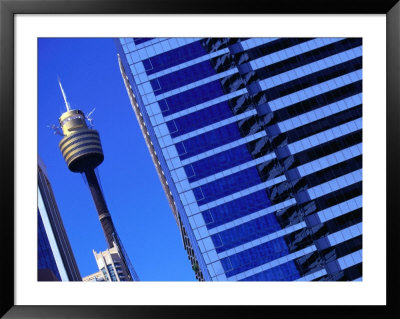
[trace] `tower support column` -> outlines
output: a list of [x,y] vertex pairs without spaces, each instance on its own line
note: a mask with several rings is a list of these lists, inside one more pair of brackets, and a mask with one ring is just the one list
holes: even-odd
[[116,231],[108,209],[96,175],[93,168],[91,168],[84,171],[96,208],[102,227],[108,245],[108,249],[113,247],[114,236],[112,235],[116,233]]
[[133,280],[138,281],[139,279],[132,266],[115,228],[96,175],[94,169],[102,163],[104,158],[99,135],[97,131],[87,126],[86,120],[88,116],[78,109],[72,110],[70,107],[60,81],[58,82],[63,95],[67,111],[60,116],[59,121],[64,136],[59,143],[60,150],[69,169],[73,172],[84,173],[95,205],[104,234],[107,242],[108,250],[116,250],[119,254],[127,275],[126,280],[132,281]]

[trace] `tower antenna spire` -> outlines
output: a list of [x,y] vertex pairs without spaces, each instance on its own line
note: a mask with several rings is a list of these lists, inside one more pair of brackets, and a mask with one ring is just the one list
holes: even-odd
[[70,106],[67,100],[67,98],[62,86],[59,76],[58,78],[58,82],[63,96],[67,111],[70,111]]
[[138,281],[139,279],[136,273],[131,265],[127,254],[123,247],[118,235],[109,211],[97,177],[94,170],[103,162],[104,156],[98,132],[87,125],[86,119],[91,122],[90,114],[93,114],[94,109],[86,116],[81,110],[77,109],[71,110],[61,83],[60,79],[58,79],[59,85],[62,92],[67,110],[60,116],[59,121],[63,133],[63,137],[59,143],[59,147],[69,169],[73,172],[78,172],[84,174],[91,193],[106,240],[109,249],[116,249],[118,255],[121,261],[121,267],[122,273],[118,273],[119,280]]

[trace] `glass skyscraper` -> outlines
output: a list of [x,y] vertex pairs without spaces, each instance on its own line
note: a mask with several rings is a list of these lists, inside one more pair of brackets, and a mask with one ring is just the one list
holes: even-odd
[[38,281],[81,281],[82,279],[78,268],[63,224],[54,195],[47,173],[46,168],[40,157],[38,159]]
[[198,280],[227,281],[338,281],[362,280],[362,38],[121,38],[116,40],[120,66],[126,88],[167,197]]

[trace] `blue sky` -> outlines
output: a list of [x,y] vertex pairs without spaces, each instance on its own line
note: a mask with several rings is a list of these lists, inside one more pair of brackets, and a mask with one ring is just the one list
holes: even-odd
[[93,114],[93,124],[100,133],[105,159],[98,169],[106,201],[119,235],[141,281],[187,281],[196,280],[182,243],[178,228],[174,219],[130,103],[119,71],[116,48],[113,39],[92,38],[43,38],[38,40],[38,152],[45,164],[59,208],[78,266],[83,277],[98,271],[92,250],[100,251],[106,249],[106,243],[89,190],[81,174],[69,172],[57,144],[62,137],[54,134],[49,125],[58,124],[58,118],[65,110],[63,99],[57,80],[59,76],[71,107],[80,109],[87,113],[96,108]]

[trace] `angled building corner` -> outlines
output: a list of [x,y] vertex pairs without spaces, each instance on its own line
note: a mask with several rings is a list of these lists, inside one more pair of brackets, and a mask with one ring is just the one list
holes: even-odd
[[155,150],[153,143],[150,138],[150,135],[148,131],[142,114],[140,110],[134,93],[130,84],[119,54],[118,55],[118,62],[121,74],[131,105],[136,117],[147,146],[161,184],[166,196],[179,230],[184,248],[188,255],[192,268],[195,272],[196,279],[200,281],[204,281],[204,277],[202,272],[199,267],[199,263],[195,255],[190,241],[177,209],[176,203],[170,190],[159,159]]

